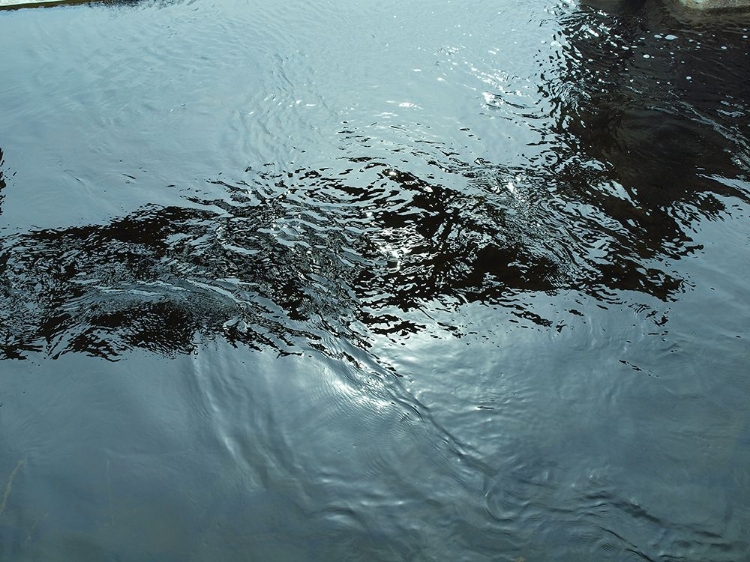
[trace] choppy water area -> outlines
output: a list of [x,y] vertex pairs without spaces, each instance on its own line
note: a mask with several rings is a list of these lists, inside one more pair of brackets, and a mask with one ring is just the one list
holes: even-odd
[[750,557],[750,333],[750,42],[749,23],[737,18],[693,19],[658,2],[558,3],[546,0],[488,2],[194,2],[85,5],[0,12],[0,558],[11,560],[195,560],[736,561]]

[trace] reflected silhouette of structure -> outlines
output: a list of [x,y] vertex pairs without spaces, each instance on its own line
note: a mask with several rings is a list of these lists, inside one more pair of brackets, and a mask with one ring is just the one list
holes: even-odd
[[658,207],[693,199],[697,191],[736,196],[737,192],[703,180],[714,176],[729,177],[746,174],[748,166],[748,147],[745,132],[748,123],[747,106],[750,84],[744,79],[748,66],[748,49],[743,24],[726,18],[705,18],[695,27],[684,28],[659,1],[628,3],[624,15],[622,9],[611,13],[592,9],[574,13],[563,19],[568,43],[565,58],[567,81],[577,87],[572,96],[563,96],[558,132],[569,139],[571,148],[607,165],[611,176],[650,207]]
[[[563,17],[566,45],[561,72],[565,78],[558,82],[550,81],[544,94],[558,101],[558,120],[552,134],[562,140],[555,158],[554,173],[564,187],[561,196],[591,205],[615,221],[622,243],[616,253],[629,253],[634,265],[645,259],[677,258],[696,249],[690,234],[698,220],[718,217],[725,209],[725,202],[734,198],[748,203],[748,194],[732,184],[732,180],[746,178],[750,165],[750,155],[746,133],[750,120],[747,104],[750,94],[750,82],[744,79],[748,68],[748,50],[743,23],[723,18],[703,19],[698,27],[684,27],[660,1],[602,2],[591,0],[590,7]],[[620,271],[621,275],[632,277],[633,271]],[[666,299],[666,291],[657,295]]]

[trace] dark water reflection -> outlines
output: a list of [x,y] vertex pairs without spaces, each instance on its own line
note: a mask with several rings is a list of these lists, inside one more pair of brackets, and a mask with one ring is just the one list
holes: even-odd
[[[562,65],[568,84],[576,84],[570,89],[555,82],[547,94],[559,104],[559,120],[554,132],[570,147],[571,155],[559,162],[559,173],[572,185],[597,183],[621,186],[619,197],[597,191],[592,194],[576,192],[576,196],[603,208],[605,212],[648,245],[675,256],[690,250],[690,223],[703,217],[716,218],[724,209],[724,197],[737,198],[747,203],[748,192],[726,185],[725,178],[746,177],[748,166],[748,148],[746,131],[750,122],[747,111],[750,83],[742,78],[748,71],[747,28],[732,19],[714,21],[714,26],[673,35],[674,20],[654,2],[646,2],[635,12],[620,16],[597,11],[563,17],[568,46]],[[593,160],[604,167],[599,173],[587,173],[580,168]]]
[[[140,347],[163,352],[191,352],[197,336],[224,335],[229,341],[292,350],[296,336],[317,343],[327,331],[366,343],[368,332],[405,335],[425,328],[399,315],[435,301],[454,311],[465,302],[511,305],[518,292],[576,289],[610,302],[620,290],[642,291],[664,300],[680,289],[683,281],[648,263],[664,247],[660,235],[666,227],[656,221],[631,227],[626,218],[616,227],[611,216],[583,217],[582,202],[557,198],[547,179],[532,179],[499,167],[451,165],[464,189],[452,189],[364,157],[345,160],[346,170],[301,170],[285,173],[257,173],[236,185],[217,181],[227,192],[222,200],[193,200],[195,207],[147,208],[106,225],[40,231],[6,239],[3,251],[4,310],[10,311],[4,333],[4,355],[23,358],[25,351],[43,351],[55,357],[68,351],[80,351],[112,359],[125,350]],[[551,327],[552,321],[522,308],[515,313],[539,325]],[[639,240],[635,234],[650,223],[657,232]],[[692,248],[678,244],[666,257],[676,257]]]
[[[696,21],[655,1],[558,4],[539,2],[425,13],[430,6],[295,6],[159,4],[0,13],[11,38],[13,22],[36,26],[39,48],[1,44],[19,55],[3,63],[0,180],[0,365],[7,384],[0,411],[6,445],[0,454],[0,474],[10,475],[0,513],[0,555],[15,559],[312,560],[740,560],[747,555],[750,444],[747,327],[750,90],[748,24],[739,18]],[[51,43],[71,39],[53,68],[45,57]],[[131,30],[115,52],[104,39]]]

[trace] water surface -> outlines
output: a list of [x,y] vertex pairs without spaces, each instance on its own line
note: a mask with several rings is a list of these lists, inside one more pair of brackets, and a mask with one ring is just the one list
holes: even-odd
[[750,44],[747,17],[697,19],[659,2],[445,2],[272,2],[200,0],[79,5],[0,12],[0,489],[0,557],[16,560],[682,560],[737,561],[750,555],[749,288],[750,266]]

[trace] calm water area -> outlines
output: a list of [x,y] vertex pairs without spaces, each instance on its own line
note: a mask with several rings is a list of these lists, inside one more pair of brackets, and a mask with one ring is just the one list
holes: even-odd
[[750,16],[695,17],[659,0],[451,0],[287,0],[142,0],[0,11],[0,561],[189,561],[744,562],[750,557]]

